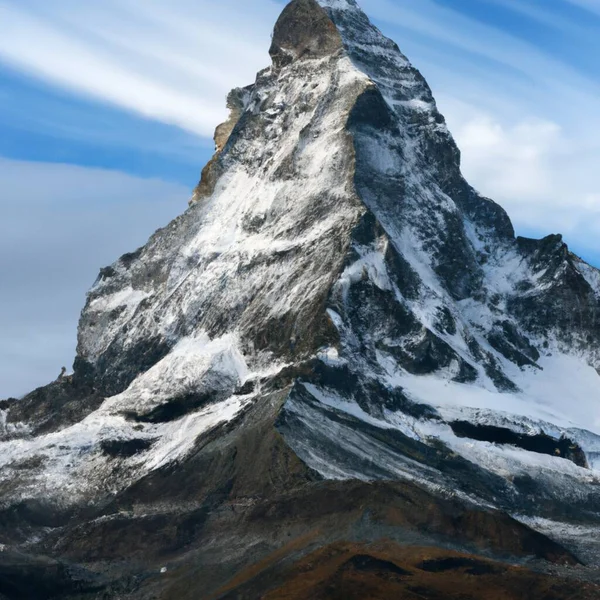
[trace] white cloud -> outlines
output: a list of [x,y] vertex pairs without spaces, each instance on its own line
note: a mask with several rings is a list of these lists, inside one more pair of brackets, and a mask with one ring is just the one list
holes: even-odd
[[106,0],[102,3],[56,0],[50,4],[33,0],[29,9],[4,0],[0,0],[0,60],[16,69],[79,94],[98,99],[144,116],[177,126],[200,135],[209,136],[225,115],[225,97],[232,85],[245,85],[252,82],[257,71],[268,64],[268,44],[270,30],[280,8],[269,0],[257,0],[250,6],[235,0],[227,0],[217,3],[207,0],[173,0],[167,5],[160,0]]
[[511,121],[486,112],[476,107],[449,101],[449,111],[454,134],[463,156],[463,171],[470,182],[484,194],[492,197],[504,207],[520,230],[543,233],[564,233],[571,245],[584,251],[594,250],[596,234],[591,232],[600,229],[600,186],[595,173],[595,165],[600,158],[597,149],[582,146],[556,123],[547,120],[532,118]]
[[190,192],[186,187],[153,179],[142,179],[116,172],[65,165],[23,162],[0,159],[0,180],[2,215],[0,222],[0,280],[3,286],[0,299],[0,398],[24,393],[51,380],[59,374],[61,366],[71,366],[74,357],[76,326],[85,296],[100,267],[110,264],[120,255],[144,243],[151,233],[184,210]]
[[466,157],[463,166],[466,171],[471,173],[475,183],[479,182],[490,188],[495,189],[497,194],[503,198],[516,198],[543,199],[551,193],[552,188],[551,175],[548,171],[547,164],[553,157],[552,150],[561,144],[561,130],[556,124],[544,121],[522,121],[507,128],[490,116],[482,113],[466,122],[455,134]]

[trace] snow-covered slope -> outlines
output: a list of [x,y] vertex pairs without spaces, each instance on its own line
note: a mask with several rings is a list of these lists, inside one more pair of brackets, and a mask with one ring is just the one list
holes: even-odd
[[[600,471],[600,273],[570,253],[559,235],[537,240],[517,238],[505,210],[470,187],[460,173],[460,155],[424,79],[397,47],[374,27],[353,0],[293,0],[274,28],[271,66],[258,74],[255,84],[229,94],[230,119],[216,130],[216,154],[205,168],[188,210],[137,250],[101,271],[82,313],[74,374],[3,407],[0,478],[4,508],[35,500],[61,507],[102,506],[166,469],[177,469],[221,436],[245,439],[245,419],[260,423],[265,438],[277,437],[313,477],[333,480],[397,480],[415,482],[437,495],[453,495],[474,506],[496,507],[528,519],[581,519],[593,528],[598,523]],[[222,467],[216,460],[208,465],[205,479],[211,482]]]

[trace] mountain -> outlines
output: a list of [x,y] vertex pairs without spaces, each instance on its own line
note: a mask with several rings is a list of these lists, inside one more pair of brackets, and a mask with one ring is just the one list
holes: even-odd
[[505,210],[470,187],[460,172],[460,153],[424,79],[392,41],[381,35],[353,0],[293,0],[284,10],[273,31],[270,66],[258,74],[254,85],[233,90],[227,99],[231,117],[215,131],[216,154],[204,169],[186,212],[152,236],[145,246],[101,270],[81,315],[74,372],[20,399],[3,401],[0,452],[0,598],[315,598],[451,598],[572,599],[600,598],[600,376],[600,272],[571,253],[558,234],[539,240],[516,237]]

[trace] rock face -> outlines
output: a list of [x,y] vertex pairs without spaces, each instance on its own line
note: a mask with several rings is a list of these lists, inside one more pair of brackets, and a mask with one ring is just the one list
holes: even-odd
[[297,60],[321,59],[330,56],[343,49],[343,42],[340,34],[336,26],[316,0],[299,0],[288,4],[275,26],[271,48],[269,52],[273,61],[274,69],[279,69]]
[[230,119],[215,132],[216,154],[203,171],[188,210],[138,249],[100,272],[81,316],[74,374],[2,406],[1,509],[0,598],[284,598],[444,597],[448,589],[460,590],[463,598],[479,598],[503,585],[501,598],[598,598],[600,507],[600,273],[569,252],[559,235],[539,240],[516,238],[505,210],[470,187],[461,175],[459,152],[422,76],[351,0],[294,0],[284,10],[274,29],[271,66],[258,74],[255,84],[229,94]]

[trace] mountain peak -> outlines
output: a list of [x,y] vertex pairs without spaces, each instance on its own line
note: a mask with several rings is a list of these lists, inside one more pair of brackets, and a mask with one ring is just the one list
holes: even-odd
[[[476,566],[484,577],[491,567],[475,558],[447,559],[449,535],[454,549],[468,554],[481,545],[485,554],[522,561],[529,556],[568,565],[598,557],[598,542],[571,531],[565,522],[576,517],[594,532],[600,522],[600,424],[597,419],[600,359],[600,273],[570,253],[557,235],[540,240],[517,239],[505,210],[473,189],[460,174],[460,154],[425,80],[391,40],[384,37],[352,0],[295,0],[286,7],[275,27],[271,52],[273,64],[259,73],[253,85],[233,90],[227,100],[231,115],[215,132],[216,154],[206,166],[189,210],[152,236],[146,245],[103,269],[88,295],[80,321],[74,374],[3,405],[0,456],[4,538],[20,552],[57,553],[79,564],[107,566],[93,585],[138,585],[131,598],[158,597],[192,597],[264,597],[275,572],[315,547],[326,549],[350,530],[353,543],[371,543],[375,535],[443,548],[445,565]],[[380,569],[410,550],[394,548],[391,560],[369,557],[363,545],[344,564],[335,562],[336,575]],[[166,557],[172,557],[177,576],[159,576]],[[543,535],[548,529],[568,550]],[[410,573],[426,571],[408,561]],[[402,597],[399,589],[380,597]]]
[[270,54],[276,67],[281,67],[295,60],[302,59],[321,58],[340,50],[342,46],[342,41],[338,30],[325,11],[316,0],[294,0],[286,6],[276,24],[274,30]]

